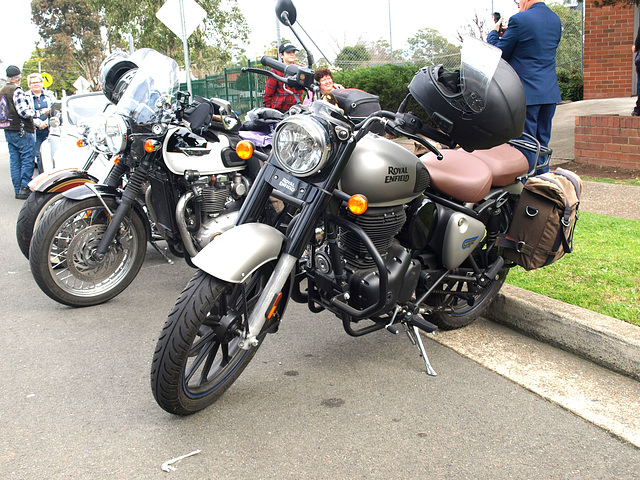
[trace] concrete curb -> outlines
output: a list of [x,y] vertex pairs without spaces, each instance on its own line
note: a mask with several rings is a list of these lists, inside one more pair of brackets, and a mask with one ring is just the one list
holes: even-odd
[[558,301],[511,285],[505,284],[496,298],[483,316],[491,320],[519,331],[531,337],[575,354],[607,368],[640,381],[640,328],[617,319]]

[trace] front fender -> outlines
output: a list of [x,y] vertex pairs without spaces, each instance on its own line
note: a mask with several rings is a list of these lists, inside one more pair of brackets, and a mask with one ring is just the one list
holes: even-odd
[[257,223],[250,223],[236,226],[218,236],[200,251],[192,260],[193,264],[212,276],[231,283],[240,283],[246,276],[251,274],[261,266],[279,256],[285,237],[286,236],[271,226]]
[[29,184],[30,189],[37,192],[46,193],[60,193],[81,185],[88,183],[98,183],[98,179],[92,175],[88,174],[86,171],[74,168],[63,169],[48,173],[43,173],[35,177]]
[[95,190],[102,196],[106,196],[117,197],[121,196],[117,188],[108,186],[103,184],[94,184],[91,189],[85,184],[84,184],[63,192],[64,196],[70,199],[79,201],[88,198],[96,196]]

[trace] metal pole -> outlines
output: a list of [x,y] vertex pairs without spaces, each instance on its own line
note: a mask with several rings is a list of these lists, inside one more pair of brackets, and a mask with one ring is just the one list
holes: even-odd
[[182,31],[182,39],[184,52],[187,89],[191,97],[192,95],[192,89],[190,75],[190,68],[189,55],[188,44],[187,40],[185,18],[184,9],[184,5],[183,0],[179,0],[180,11]]
[[[250,104],[250,110],[254,109],[253,108],[254,100],[253,95],[252,74],[248,72],[247,71],[248,79],[249,92]],[[248,60],[248,67],[251,68],[251,60]]]
[[393,51],[392,38],[391,17],[391,0],[388,0],[389,20],[389,26],[390,46],[390,52],[391,62],[393,65]]

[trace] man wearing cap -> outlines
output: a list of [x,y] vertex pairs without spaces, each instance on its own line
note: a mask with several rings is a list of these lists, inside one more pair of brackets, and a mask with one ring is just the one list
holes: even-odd
[[35,142],[34,135],[35,131],[34,120],[35,112],[20,85],[22,75],[20,69],[13,65],[6,68],[7,83],[0,91],[0,128],[4,130],[10,156],[10,170],[16,199],[26,199],[30,192],[28,185],[32,178],[34,169],[34,146]]
[[[283,112],[287,111],[294,105],[302,102],[303,90],[293,89],[267,76],[265,91],[263,98],[263,105],[268,108],[273,108]],[[279,48],[279,52],[281,60],[285,65],[291,65],[295,63],[295,52],[299,49],[290,43],[282,43]],[[282,72],[272,69],[271,71],[282,77]]]

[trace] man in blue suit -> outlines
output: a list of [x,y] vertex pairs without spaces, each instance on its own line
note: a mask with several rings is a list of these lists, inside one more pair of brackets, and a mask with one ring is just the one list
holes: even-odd
[[[557,103],[561,101],[560,91],[557,78],[555,58],[558,45],[560,41],[562,28],[560,18],[541,0],[522,0],[517,2],[520,12],[509,18],[508,27],[503,24],[503,19],[499,20],[487,38],[487,42],[502,49],[502,56],[517,72],[522,82],[526,97],[526,118],[524,132],[538,139],[543,146],[548,146],[551,133],[552,119],[555,113]],[[529,161],[530,170],[533,166],[534,156],[531,152],[523,152]],[[544,159],[540,158],[538,163],[543,163]],[[500,37],[501,30],[505,33]]]

